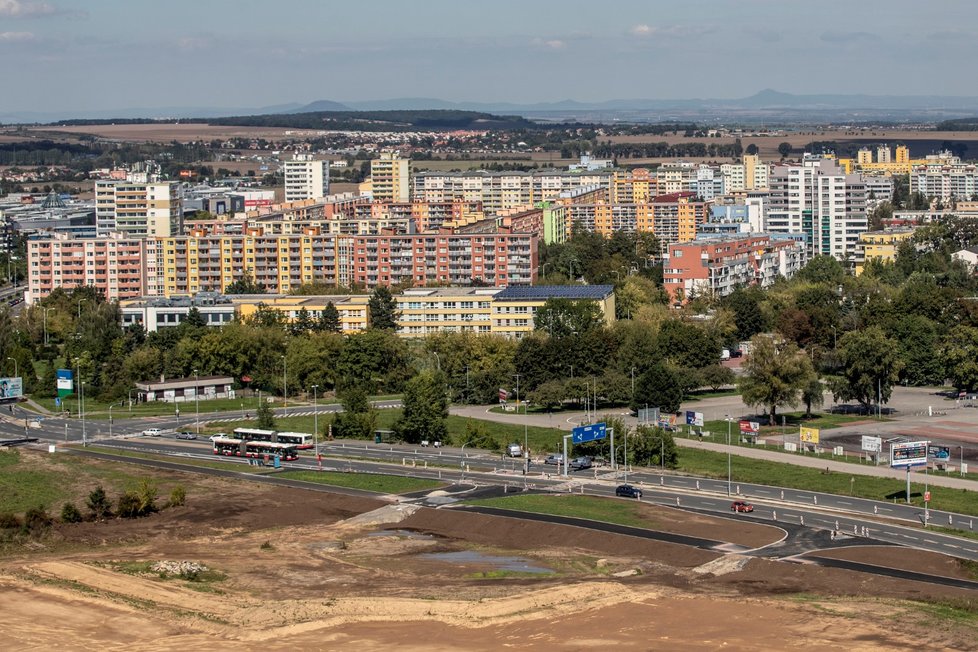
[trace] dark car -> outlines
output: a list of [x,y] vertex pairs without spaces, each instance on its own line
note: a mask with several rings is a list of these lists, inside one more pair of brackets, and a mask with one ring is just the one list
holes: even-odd
[[642,498],[642,490],[629,484],[618,485],[615,491],[616,496],[620,497],[637,498]]
[[194,432],[186,431],[181,431],[176,434],[176,439],[187,440],[196,440],[197,436]]
[[570,461],[569,466],[570,470],[580,470],[587,469],[592,467],[592,459],[586,456],[582,456],[574,459]]
[[737,512],[745,513],[749,513],[754,511],[753,505],[747,502],[743,501],[736,501],[731,504],[731,510]]

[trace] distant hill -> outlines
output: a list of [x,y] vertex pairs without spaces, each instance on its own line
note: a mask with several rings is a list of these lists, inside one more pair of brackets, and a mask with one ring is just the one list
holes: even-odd
[[465,129],[472,130],[495,129],[532,129],[540,126],[520,116],[501,116],[481,112],[449,110],[347,111],[329,111],[225,117],[204,120],[210,125],[276,127],[295,129],[382,131],[444,130]]
[[264,114],[273,113],[302,113],[325,112],[350,111],[351,107],[335,102],[328,100],[318,100],[305,105],[280,111],[270,110],[263,111]]

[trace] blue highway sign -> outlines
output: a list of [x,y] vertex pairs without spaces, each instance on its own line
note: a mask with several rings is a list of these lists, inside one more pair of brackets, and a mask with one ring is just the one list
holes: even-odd
[[584,426],[580,426],[573,428],[572,435],[572,443],[577,444],[606,438],[607,428],[604,422]]

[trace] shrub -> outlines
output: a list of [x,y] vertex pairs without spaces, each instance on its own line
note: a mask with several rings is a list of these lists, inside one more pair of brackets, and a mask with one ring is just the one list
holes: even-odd
[[275,549],[273,545],[270,541],[266,541],[261,544],[260,549],[260,550],[267,551],[271,551]]
[[148,480],[144,479],[137,490],[136,494],[139,500],[138,511],[138,516],[144,516],[159,511],[155,502],[158,492],[155,483]]
[[19,529],[21,526],[21,522],[18,516],[9,512],[0,513],[0,530],[5,529]]
[[65,502],[61,511],[60,520],[64,523],[75,523],[80,522],[83,520],[81,512],[77,508],[72,502]]
[[112,507],[111,501],[108,498],[103,487],[100,484],[96,489],[91,492],[88,497],[86,503],[88,508],[91,512],[94,519],[99,520],[112,516],[111,506]]
[[50,526],[53,520],[47,512],[46,507],[42,506],[37,506],[28,509],[25,513],[24,522],[24,529],[30,532],[38,532]]
[[118,516],[125,518],[136,518],[141,515],[140,508],[140,498],[135,492],[127,491],[118,499],[117,512]]
[[185,505],[186,499],[186,492],[182,485],[176,485],[171,492],[168,505],[172,507]]

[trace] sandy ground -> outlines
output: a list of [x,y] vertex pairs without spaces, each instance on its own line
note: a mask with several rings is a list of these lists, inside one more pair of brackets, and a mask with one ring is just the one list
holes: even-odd
[[[895,625],[926,618],[904,599],[952,599],[967,596],[965,591],[802,564],[750,558],[573,527],[293,489],[257,486],[252,483],[188,476],[181,481],[191,486],[189,505],[139,520],[59,526],[46,539],[11,549],[0,559],[0,621],[7,649],[153,650],[220,649],[335,649],[352,643],[362,650],[496,650],[506,648],[580,650],[611,646],[627,649],[780,650],[905,650],[906,638]],[[761,546],[781,537],[776,528],[648,506],[657,529]],[[835,555],[956,576],[965,572],[950,558],[863,548],[835,551]],[[139,570],[132,564],[161,560],[195,560],[222,574],[215,582],[189,582]],[[975,631],[960,624],[937,628],[916,627],[915,647],[926,650],[970,647]],[[499,569],[499,555],[511,556],[541,572],[504,572]],[[448,560],[444,554],[463,554],[464,560]]]

